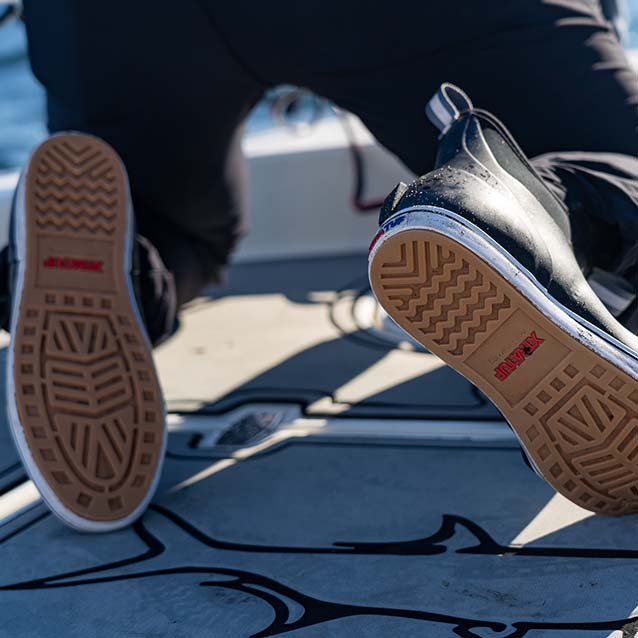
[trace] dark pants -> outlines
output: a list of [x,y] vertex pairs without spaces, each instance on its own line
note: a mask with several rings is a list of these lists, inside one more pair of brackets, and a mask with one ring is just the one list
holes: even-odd
[[[179,305],[217,277],[239,236],[241,209],[238,127],[265,89],[283,83],[305,86],[357,114],[383,144],[419,175],[432,169],[437,133],[424,116],[424,106],[442,81],[452,81],[468,92],[476,105],[492,111],[504,121],[529,156],[545,155],[536,163],[555,191],[584,220],[602,217],[608,224],[627,223],[613,237],[634,233],[620,241],[638,240],[638,80],[595,0],[459,0],[379,2],[288,0],[273,3],[250,0],[112,1],[104,4],[82,0],[24,0],[33,69],[47,89],[50,130],[83,130],[103,137],[121,153],[129,172],[139,230],[157,249],[174,278]],[[577,248],[592,258],[601,241],[595,225],[578,223]],[[155,295],[160,301],[168,292]]]

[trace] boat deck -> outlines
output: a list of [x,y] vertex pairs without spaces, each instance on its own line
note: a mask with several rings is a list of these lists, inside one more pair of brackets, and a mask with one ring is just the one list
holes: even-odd
[[621,637],[623,628],[638,612],[638,544],[635,518],[596,517],[558,497],[523,463],[515,438],[490,403],[465,380],[400,335],[376,309],[368,295],[364,256],[245,264],[232,267],[226,287],[189,305],[178,334],[156,352],[171,415],[168,452],[160,488],[151,510],[133,528],[104,536],[77,534],[50,516],[21,472],[3,426],[0,432],[0,636],[64,635],[70,637],[198,636],[236,638],[285,635],[294,638],[452,636],[538,638]]

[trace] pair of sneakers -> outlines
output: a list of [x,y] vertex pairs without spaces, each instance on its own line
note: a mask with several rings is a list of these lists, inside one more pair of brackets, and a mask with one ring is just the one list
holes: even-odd
[[[583,277],[571,247],[568,212],[543,183],[505,127],[492,114],[476,109],[462,90],[445,83],[427,107],[430,118],[442,130],[436,169],[409,185],[399,184],[387,198],[369,256],[370,283],[379,303],[404,330],[480,388],[499,408],[516,433],[535,471],[558,491],[577,504],[595,512],[618,514],[638,511],[638,340],[611,316]],[[20,180],[15,202],[11,236],[12,294],[11,331],[7,376],[8,420],[24,465],[51,511],[78,530],[98,532],[122,528],[142,514],[156,489],[166,442],[165,415],[159,382],[132,281],[133,219],[126,173],[120,159],[108,145],[92,136],[72,133],[51,136],[34,152]]]

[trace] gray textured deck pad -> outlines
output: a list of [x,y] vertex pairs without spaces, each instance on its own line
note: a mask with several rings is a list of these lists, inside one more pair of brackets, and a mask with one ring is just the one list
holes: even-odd
[[524,466],[516,450],[434,448],[420,445],[320,443],[309,440],[289,443],[233,465],[215,460],[168,460],[163,487],[189,478],[189,486],[163,495],[135,528],[105,536],[82,535],[70,531],[39,507],[0,530],[0,636],[63,636],[70,638],[182,637],[235,638],[284,635],[296,638],[450,637],[570,638],[611,636],[631,617],[638,603],[638,538],[635,519],[592,517],[558,497]]
[[235,266],[229,273],[229,285],[216,292],[218,296],[194,305],[184,312],[180,333],[157,351],[160,370],[170,408],[190,409],[204,405],[213,410],[225,409],[248,400],[275,400],[303,403],[311,414],[343,412],[366,416],[418,416],[472,418],[498,418],[498,412],[470,384],[431,354],[398,349],[361,328],[351,316],[352,301],[367,285],[365,256],[342,258],[297,260],[279,263]]

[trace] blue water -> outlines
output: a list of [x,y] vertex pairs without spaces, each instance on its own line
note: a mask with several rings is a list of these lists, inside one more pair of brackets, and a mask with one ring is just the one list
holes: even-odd
[[[23,165],[31,149],[46,135],[44,98],[43,91],[31,73],[27,59],[26,44],[23,26],[20,22],[15,20],[0,29],[0,170]],[[248,131],[261,130],[275,125],[267,103],[261,103],[253,110],[247,124]],[[629,34],[628,43],[630,47],[638,47],[638,1],[629,0]]]
[[15,20],[0,29],[0,169],[22,165],[30,149],[40,141],[45,135],[44,93],[31,74],[26,54],[26,45],[22,24]]
[[[28,62],[25,32],[21,22],[14,20],[0,27],[0,171],[23,165],[32,149],[46,136],[46,114],[44,92],[32,73]],[[276,125],[271,115],[269,104],[263,101],[254,108],[247,122],[247,132],[263,130]]]

